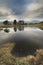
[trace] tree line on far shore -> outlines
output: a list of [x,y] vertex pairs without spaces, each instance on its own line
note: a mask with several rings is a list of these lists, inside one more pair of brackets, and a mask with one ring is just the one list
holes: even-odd
[[26,25],[30,24],[28,25],[39,24],[43,24],[43,21],[42,21],[38,23],[34,23],[30,22],[31,23],[25,23],[24,20],[18,20],[20,21],[15,20],[12,22],[11,22],[7,20],[6,20],[2,22],[4,23],[2,24],[7,25]]
[[15,19],[13,22],[14,23],[12,23],[7,20],[6,20],[2,22],[4,23],[2,24],[7,25],[13,25],[11,24],[15,25],[19,24],[17,25],[22,25],[26,24],[26,22],[25,24],[23,20],[19,20],[18,23]]

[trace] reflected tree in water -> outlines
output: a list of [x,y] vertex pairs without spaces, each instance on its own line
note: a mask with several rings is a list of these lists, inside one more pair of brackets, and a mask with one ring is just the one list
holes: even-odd
[[18,30],[21,31],[25,30],[24,29],[24,26],[18,26]]
[[5,30],[4,28],[4,32],[9,33],[9,29],[6,28]]
[[16,32],[17,31],[17,27],[14,27],[14,31]]

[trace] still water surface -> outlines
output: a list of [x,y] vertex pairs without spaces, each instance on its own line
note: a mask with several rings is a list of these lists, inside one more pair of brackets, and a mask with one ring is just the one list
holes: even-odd
[[[12,49],[16,51],[19,51],[20,53],[23,53],[23,52],[26,54],[26,52],[24,52],[24,51],[27,51],[28,52],[28,50],[36,50],[36,49],[40,49],[43,48],[43,30],[40,29],[35,27],[23,27],[23,26],[20,26],[21,27],[3,28],[3,30],[0,31],[0,44],[8,43],[8,42],[13,42],[15,44],[15,47]],[[14,51],[12,52],[13,53]],[[23,51],[21,52],[21,51]],[[23,49],[23,50],[22,50]]]
[[40,42],[43,46],[43,30],[40,29],[35,27],[27,27],[19,26],[21,27],[16,28],[18,27],[6,28],[2,28],[4,29],[0,31],[0,45],[2,42],[2,40],[4,44],[4,41],[8,40],[9,41],[21,41],[25,39],[25,41],[31,41],[36,43],[37,45],[37,43],[40,44]]

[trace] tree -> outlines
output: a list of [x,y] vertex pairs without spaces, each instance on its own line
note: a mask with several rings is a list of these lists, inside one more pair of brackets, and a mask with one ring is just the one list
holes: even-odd
[[4,25],[8,25],[9,24],[8,20],[7,20],[3,22]]
[[24,21],[22,20],[21,20],[17,23],[20,25],[24,25]]
[[17,21],[15,19],[13,23],[15,26],[17,23]]

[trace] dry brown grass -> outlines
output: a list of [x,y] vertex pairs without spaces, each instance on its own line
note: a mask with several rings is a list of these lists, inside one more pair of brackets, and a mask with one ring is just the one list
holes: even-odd
[[40,49],[36,51],[36,56],[29,55],[25,57],[14,57],[11,53],[12,48],[13,49],[14,44],[12,43],[6,43],[8,44],[4,44],[0,45],[0,65],[43,65],[43,49]]

